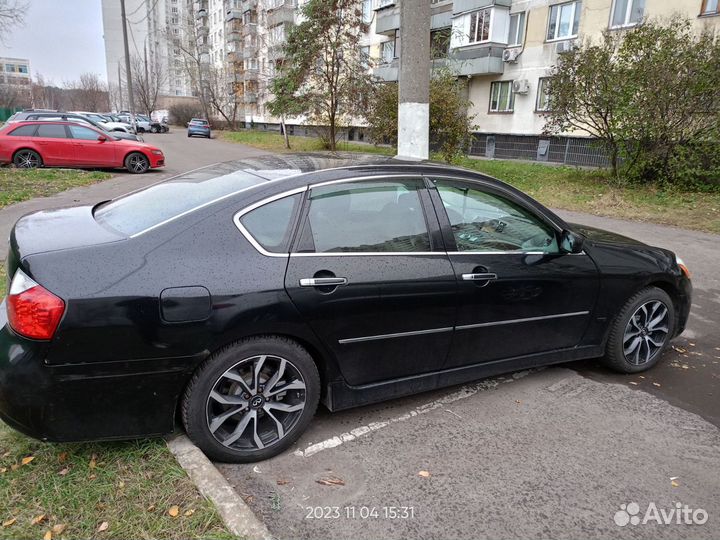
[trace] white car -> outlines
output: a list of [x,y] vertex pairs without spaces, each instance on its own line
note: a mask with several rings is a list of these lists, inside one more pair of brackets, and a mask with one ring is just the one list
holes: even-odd
[[[135,123],[138,133],[151,132],[151,122],[150,118],[144,115],[140,114],[135,114]],[[129,113],[122,113],[118,116],[124,121],[127,122],[131,122],[131,118]]]
[[116,121],[109,117],[98,113],[79,111],[74,111],[74,113],[84,116],[102,125],[109,131],[120,131],[130,133],[136,133],[131,124],[119,121],[119,119]]

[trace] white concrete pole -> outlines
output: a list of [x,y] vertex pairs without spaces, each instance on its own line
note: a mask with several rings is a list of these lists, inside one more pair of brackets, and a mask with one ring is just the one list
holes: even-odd
[[424,160],[429,158],[429,93],[430,71],[430,25],[431,19],[430,0],[400,0],[400,54],[398,124],[398,159]]

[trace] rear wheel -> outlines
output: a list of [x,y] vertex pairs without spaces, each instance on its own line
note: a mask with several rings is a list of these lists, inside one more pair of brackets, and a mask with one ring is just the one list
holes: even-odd
[[41,156],[35,151],[27,149],[22,149],[15,153],[13,157],[13,164],[18,168],[38,168],[43,166],[43,162]]
[[650,287],[641,291],[628,300],[613,323],[603,359],[607,366],[617,371],[625,373],[635,373],[647,370],[658,362],[674,333],[675,325],[675,315],[673,301],[666,292],[656,287]]
[[141,174],[146,172],[150,168],[150,164],[148,158],[143,154],[139,152],[134,152],[125,157],[125,166],[128,172],[135,174]]
[[151,128],[151,132],[154,133],[159,133],[160,130],[159,129],[157,126],[152,126]]
[[203,364],[193,376],[184,394],[182,405],[182,419],[189,437],[213,460],[228,462],[251,462],[267,459],[280,453],[293,444],[306,428],[316,411],[320,394],[320,378],[316,367],[308,352],[291,340],[278,337],[264,337],[245,340],[220,350]]

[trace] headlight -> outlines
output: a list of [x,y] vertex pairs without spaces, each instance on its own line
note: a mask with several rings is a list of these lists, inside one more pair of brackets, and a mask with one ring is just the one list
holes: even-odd
[[162,156],[163,154],[164,153],[160,150],[152,150],[151,152],[152,154]]
[[691,280],[691,273],[681,258],[676,256],[676,261],[678,266],[686,277]]

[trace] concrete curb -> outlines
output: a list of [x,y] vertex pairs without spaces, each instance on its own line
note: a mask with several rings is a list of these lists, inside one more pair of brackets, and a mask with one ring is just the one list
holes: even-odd
[[225,524],[232,534],[251,540],[273,540],[272,536],[266,527],[255,515],[206,456],[184,435],[178,435],[167,439],[167,446],[198,488],[201,494],[213,502]]

